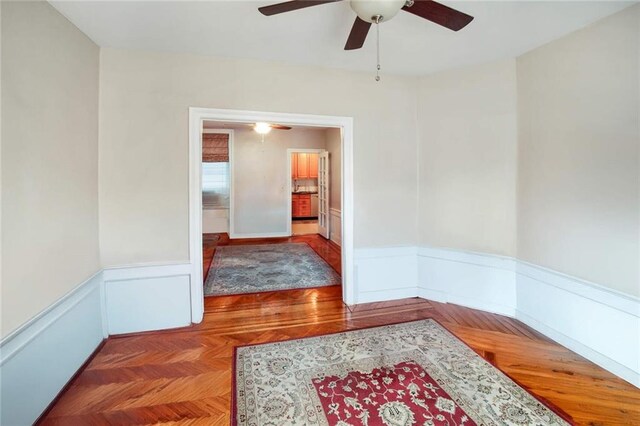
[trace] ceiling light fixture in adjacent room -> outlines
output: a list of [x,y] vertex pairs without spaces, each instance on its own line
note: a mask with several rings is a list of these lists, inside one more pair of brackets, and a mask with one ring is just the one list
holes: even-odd
[[254,131],[262,135],[266,135],[267,134],[271,131],[272,127],[269,123],[263,122],[256,122],[254,126]]

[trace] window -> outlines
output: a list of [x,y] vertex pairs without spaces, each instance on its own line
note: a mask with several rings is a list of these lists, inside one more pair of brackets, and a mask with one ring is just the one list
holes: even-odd
[[203,208],[208,209],[229,209],[229,162],[204,162],[202,165],[202,198]]

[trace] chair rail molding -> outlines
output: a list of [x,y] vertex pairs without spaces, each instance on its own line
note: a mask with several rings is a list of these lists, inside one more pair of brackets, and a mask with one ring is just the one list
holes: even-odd
[[640,387],[640,299],[593,283],[511,257],[449,249],[429,247],[419,247],[418,252],[418,295],[425,298],[469,307],[513,317],[625,380]]
[[0,366],[2,377],[1,385],[2,405],[0,416],[0,424],[12,425],[33,424],[93,352],[108,335],[104,325],[103,306],[104,293],[102,283],[102,271],[98,271],[54,303],[0,341]]
[[[451,303],[514,317],[628,382],[640,387],[640,299],[578,278],[509,257],[444,248],[406,246],[355,249],[352,287],[354,304],[417,297]],[[181,327],[192,323],[193,265],[190,261],[110,267],[97,272],[60,299],[0,341],[0,359],[3,401],[0,424],[32,424],[93,352],[108,335]]]

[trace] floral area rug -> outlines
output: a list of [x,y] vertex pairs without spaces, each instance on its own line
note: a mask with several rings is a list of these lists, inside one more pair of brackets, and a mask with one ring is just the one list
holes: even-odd
[[432,425],[536,425],[541,426],[570,424],[493,366],[433,320],[417,321],[302,339],[236,348],[234,371],[234,395],[232,424],[259,426],[309,425],[364,426],[384,425],[391,426]]
[[206,296],[236,294],[328,286],[340,284],[342,279],[307,243],[288,243],[286,244],[274,244],[223,246],[216,247],[216,251],[205,283],[204,292]]

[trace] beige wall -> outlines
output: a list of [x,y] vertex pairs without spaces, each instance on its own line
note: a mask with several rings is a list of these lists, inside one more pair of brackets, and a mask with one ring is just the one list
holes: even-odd
[[[517,136],[516,101],[516,71],[514,59],[427,76],[421,79],[418,93],[419,181],[419,235],[421,244],[515,256],[516,238],[516,221],[515,198]],[[407,166],[411,167],[414,157],[406,157]]]
[[330,171],[329,170],[330,178],[330,208],[338,210],[341,210],[341,198],[342,184],[341,180],[342,174],[341,168],[342,162],[342,142],[341,129],[326,129],[326,148],[329,153]]
[[325,131],[312,129],[272,130],[265,138],[264,143],[260,142],[262,137],[251,129],[234,131],[233,168],[234,220],[235,234],[287,233],[290,210],[288,191],[288,183],[291,179],[288,173],[288,163],[287,149],[325,149]]
[[98,92],[99,48],[46,2],[2,2],[2,144],[2,333],[3,337],[99,270],[98,239],[98,159]]
[[582,30],[533,51],[518,58],[519,165],[518,196],[518,255],[521,259],[595,282],[629,294],[640,296],[639,271],[639,228],[640,224],[639,163],[639,23],[640,6],[634,6]]
[[410,245],[416,244],[416,163],[406,161],[416,155],[415,79],[385,76],[381,83],[375,82],[372,73],[359,73],[246,60],[188,55],[102,49],[100,81],[100,239],[102,260],[106,266],[145,262],[184,261],[188,259],[188,109],[192,106],[346,116],[354,117],[355,246],[360,247]]

